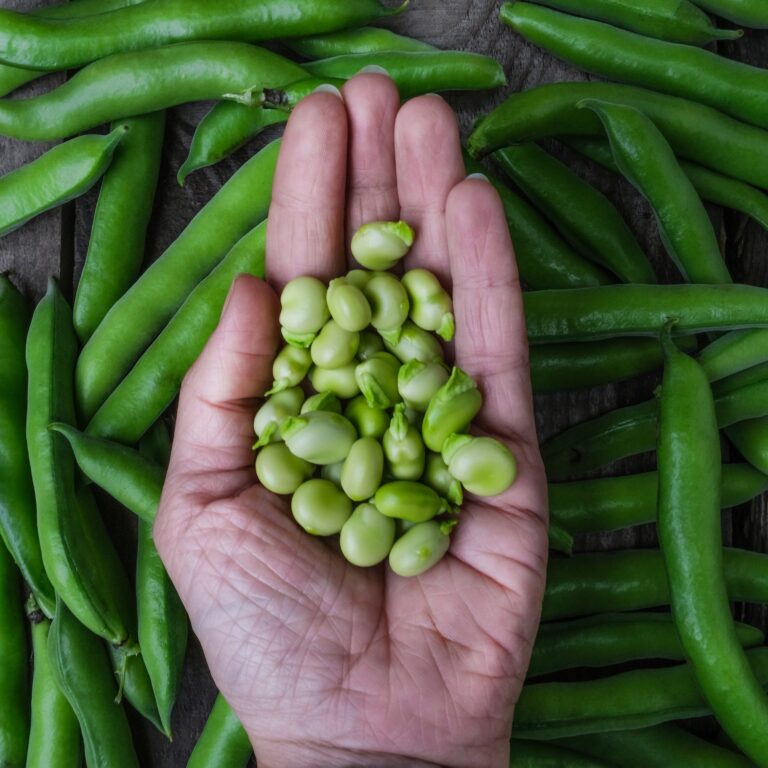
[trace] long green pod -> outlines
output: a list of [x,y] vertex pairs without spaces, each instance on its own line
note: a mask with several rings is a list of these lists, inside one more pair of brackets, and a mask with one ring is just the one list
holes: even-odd
[[[322,0],[300,7],[278,0],[244,4],[238,0],[221,0],[212,6],[204,0],[149,0],[145,3],[99,15],[69,19],[47,19],[4,10],[0,14],[0,60],[13,64],[36,68],[62,69],[73,68],[118,52],[157,48],[169,44],[192,40],[254,41],[332,31],[363,24],[398,13],[403,8],[389,8],[376,0],[359,0],[353,6],[341,0]],[[88,46],[82,46],[82,40],[88,40]]]
[[696,4],[713,14],[750,28],[755,28],[759,29],[768,28],[768,9],[763,5],[752,0],[696,0]]
[[[656,471],[638,474],[585,480],[563,483],[550,483],[548,487],[550,512],[567,530],[574,534],[608,531],[655,522],[657,513],[658,476]],[[724,509],[744,504],[768,491],[768,476],[746,464],[724,464],[722,468],[721,505]]]
[[596,262],[616,275],[624,282],[656,283],[657,279],[649,262],[626,223],[609,199],[558,160],[532,142],[499,150],[493,155],[493,159],[537,207],[551,220],[566,239],[583,256]]
[[510,768],[609,768],[618,765],[614,762],[609,762],[579,753],[565,747],[542,742],[513,738],[510,745]]
[[[567,622],[542,624],[536,639],[528,672],[528,678],[581,667],[605,667],[647,659],[685,660],[686,656],[672,616],[666,613],[622,613],[597,615]],[[760,646],[765,639],[760,629],[744,624],[735,624],[739,641],[745,647]]]
[[123,123],[128,129],[128,134],[119,146],[103,179],[94,215],[85,263],[79,279],[73,307],[74,325],[81,343],[86,343],[110,308],[132,284],[139,273],[144,258],[146,232],[152,212],[162,152],[165,118],[163,111],[148,115],[129,119]]
[[249,761],[253,751],[248,735],[237,717],[222,695],[218,694],[211,712],[187,764],[187,768],[244,768]]
[[0,764],[9,768],[21,768],[25,763],[30,728],[29,703],[29,688],[27,680],[28,653],[23,605],[22,586],[20,575],[11,555],[0,541],[0,656],[3,660],[0,666]]
[[715,382],[729,377],[758,365],[768,362],[768,329],[754,329],[753,330],[735,331],[721,336],[713,341],[701,351],[697,358],[699,363],[704,369],[710,381]]
[[35,310],[27,338],[26,355],[28,374],[28,408],[26,430],[37,508],[37,524],[45,569],[57,593],[72,611],[89,629],[114,645],[132,647],[130,628],[133,623],[133,608],[127,578],[101,519],[87,500],[89,488],[81,489],[84,498],[80,498],[76,489],[75,465],[71,450],[65,438],[47,428],[53,422],[76,423],[72,384],[77,345],[69,307],[55,282],[51,278],[47,293]]
[[603,123],[615,161],[622,173],[652,206],[664,246],[687,282],[725,284],[732,280],[724,261],[713,225],[695,188],[677,161],[675,154],[663,135],[648,117],[634,107],[609,102],[585,100],[578,107],[593,110]]
[[676,318],[675,332],[683,335],[708,331],[719,331],[768,326],[768,289],[742,284],[708,285],[704,284],[682,285],[617,285],[586,288],[534,291],[523,294],[529,341],[533,344],[572,341],[585,341],[622,336],[657,336],[667,320]]
[[123,707],[117,702],[118,688],[103,644],[80,623],[61,600],[57,600],[56,614],[49,632],[48,649],[55,678],[61,691],[67,699],[79,722],[84,744],[86,761],[89,768],[138,768],[139,762],[135,751],[127,718]]
[[[688,177],[694,188],[703,200],[743,213],[751,217],[768,230],[768,195],[751,185],[698,164],[678,158],[679,165]],[[612,154],[610,147],[605,141],[588,137],[571,136],[564,140],[566,144],[609,170],[620,173]]]
[[[255,86],[266,87],[279,86],[305,76],[304,70],[296,64],[276,54],[258,47],[236,42],[209,41],[184,43],[143,51],[116,54],[89,64],[60,86],[45,94],[30,99],[0,99],[0,135],[27,140],[52,140],[67,137],[119,119],[151,113],[184,103],[221,98],[223,94]],[[106,27],[102,18],[99,24]],[[157,4],[157,0],[145,4]]]
[[30,471],[25,429],[27,409],[27,372],[25,358],[25,347],[30,315],[28,305],[6,276],[0,274],[0,358],[3,362],[0,368],[0,433],[4,449],[0,453],[0,543],[4,543],[14,559],[46,615],[52,616],[55,606],[54,590],[44,568],[37,528],[35,495]]
[[108,135],[88,135],[75,138],[54,147],[38,158],[16,170],[0,177],[0,236],[15,230],[31,219],[51,209],[62,205],[88,191],[103,175],[110,163],[114,152],[128,132],[128,127],[121,123]]
[[154,726],[160,733],[166,733],[161,722],[155,697],[143,653],[133,654],[127,652],[110,644],[107,648],[114,675],[118,685],[118,701],[125,700],[144,718]]
[[762,417],[735,424],[725,430],[729,439],[749,463],[760,471],[768,474],[768,417]]
[[[635,670],[596,680],[564,683],[540,683],[524,687],[516,706],[513,730],[517,737],[548,740],[579,735],[648,727],[672,720],[709,715],[713,712],[700,691],[690,664],[683,664],[672,667]],[[762,686],[768,684],[768,648],[757,648],[746,653],[754,674]]]
[[681,728],[670,725],[660,725],[649,728],[601,733],[597,733],[558,740],[558,745],[580,751],[596,759],[605,759],[620,754],[623,768],[667,768],[672,765],[706,766],[710,768],[749,768],[754,764],[742,755],[709,742]]
[[647,36],[676,43],[703,46],[718,40],[735,40],[743,36],[743,30],[717,29],[705,13],[688,0],[585,0],[533,0],[537,4],[544,5],[565,12],[601,21]]
[[96,413],[86,429],[89,434],[104,437],[129,444],[136,442],[159,417],[177,394],[184,376],[194,362],[218,323],[223,305],[233,280],[238,274],[246,273],[264,277],[266,222],[252,230],[237,242],[217,267],[193,290],[180,308]]
[[[168,737],[172,738],[171,715],[181,680],[188,637],[188,620],[185,610],[160,558],[154,543],[151,523],[139,520],[136,578],[138,617],[138,635],[143,658],[147,667],[164,731]],[[165,468],[170,457],[170,439],[166,428],[162,422],[157,422],[141,442],[140,449],[152,460]]]
[[548,545],[551,550],[560,552],[569,556],[573,553],[573,548],[574,542],[572,534],[568,531],[552,516],[549,521],[548,532]]
[[417,39],[397,34],[388,29],[377,27],[361,27],[324,34],[320,34],[299,38],[289,38],[282,41],[286,46],[296,53],[308,59],[324,59],[341,55],[370,53],[382,51],[435,51],[436,47]]
[[524,2],[506,2],[501,9],[501,19],[525,38],[561,59],[590,73],[698,101],[759,126],[768,127],[768,72],[761,68],[748,65],[696,47],[656,40],[600,22],[576,17]]
[[565,82],[542,85],[510,96],[496,108],[478,121],[468,141],[468,148],[473,156],[479,157],[509,145],[525,141],[536,141],[549,137],[581,135],[604,138],[605,134],[598,117],[590,111],[577,109],[577,105],[585,99],[596,99],[634,106],[648,116],[661,131],[677,155],[762,188],[768,187],[768,159],[766,131],[735,119],[703,104],[637,87],[605,82]]
[[[544,622],[595,614],[640,610],[669,605],[669,591],[663,558],[659,550],[624,550],[620,551],[573,555],[569,558],[550,559],[542,616]],[[728,593],[731,600],[758,603],[768,603],[768,555],[744,550],[725,548],[724,553],[724,567]]]
[[30,597],[26,605],[27,617],[31,625],[31,634],[33,653],[33,673],[31,695],[31,723],[25,768],[81,768],[83,754],[83,747],[79,724],[72,708],[56,682],[48,650],[48,640],[51,623],[40,610],[34,598]]
[[189,224],[181,234],[109,311],[79,355],[76,372],[76,390],[79,408],[85,420],[90,419],[157,335],[184,303],[195,288],[219,264],[230,249],[266,217],[271,197],[272,181],[280,143],[273,142],[243,165]]

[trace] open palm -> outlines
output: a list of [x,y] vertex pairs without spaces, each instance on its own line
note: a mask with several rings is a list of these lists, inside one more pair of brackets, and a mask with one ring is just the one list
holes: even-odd
[[[492,768],[508,763],[511,721],[538,623],[546,561],[546,492],[533,421],[521,295],[503,210],[493,189],[484,179],[465,179],[456,121],[449,107],[435,95],[417,98],[400,107],[395,87],[384,75],[363,74],[346,83],[343,101],[331,93],[315,93],[298,105],[287,126],[277,170],[267,236],[267,273],[271,285],[246,276],[235,281],[218,328],[182,387],[172,460],[155,529],[159,550],[186,606],[216,682],[250,734],[260,767],[430,765]],[[258,400],[271,383],[271,362],[279,342],[277,289],[301,273],[328,279],[346,270],[345,242],[365,220],[405,218],[418,232],[408,263],[429,268],[452,288],[457,322],[455,361],[478,381],[486,402],[476,427],[506,442],[518,458],[519,480],[502,496],[485,500],[467,499],[447,557],[423,576],[403,580],[383,565],[366,570],[349,565],[332,544],[306,535],[291,519],[288,501],[259,487],[253,468],[252,421]]]

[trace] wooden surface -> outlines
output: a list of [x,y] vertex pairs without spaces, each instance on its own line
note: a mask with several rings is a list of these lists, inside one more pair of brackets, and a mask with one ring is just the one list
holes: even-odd
[[[413,0],[409,11],[386,25],[443,48],[470,50],[491,55],[503,63],[510,84],[492,93],[447,96],[457,111],[465,137],[476,118],[500,102],[509,93],[541,83],[581,79],[585,76],[522,41],[498,20],[499,3],[488,0]],[[58,211],[47,213],[0,240],[0,271],[8,272],[32,302],[43,294],[49,274],[60,278],[65,293],[70,298],[84,258],[97,189]],[[243,161],[276,134],[272,131],[217,166],[192,174],[183,189],[175,183],[176,170],[185,158],[196,123],[211,105],[199,104],[172,109],[165,138],[165,150],[155,211],[147,246],[147,259],[155,259]],[[191,637],[184,680],[173,718],[175,740],[169,743],[131,711],[130,715],[142,766],[167,768],[183,766],[202,728],[216,693],[198,644]],[[537,398],[538,422],[542,439],[580,419],[649,397],[659,377],[650,376],[620,386]],[[663,277],[675,279],[663,250],[649,208],[629,186],[552,143],[548,147],[569,161],[617,204]],[[735,279],[768,287],[768,237],[763,229],[737,214],[711,209]],[[768,552],[766,537],[766,498],[736,511],[725,527],[727,543]],[[134,527],[130,515],[102,497],[104,511],[127,566],[133,569],[135,556]],[[654,545],[656,541],[652,526],[606,536],[586,536],[577,543],[580,550]],[[756,64],[768,63],[768,34],[751,32],[740,42],[722,47],[725,54]],[[0,174],[11,170],[39,155],[48,145],[17,142],[0,138]],[[768,616],[765,608],[751,606],[739,614],[766,629]],[[647,457],[621,463],[618,471],[636,471],[653,466]],[[29,9],[42,3],[31,0],[1,0],[2,7]],[[56,75],[21,92],[28,96],[61,80]]]

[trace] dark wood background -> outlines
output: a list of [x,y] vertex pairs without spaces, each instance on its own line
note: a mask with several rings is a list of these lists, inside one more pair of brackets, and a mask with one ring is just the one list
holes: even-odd
[[[546,82],[585,79],[584,75],[521,40],[498,20],[499,3],[491,0],[411,0],[410,10],[386,24],[393,29],[444,48],[470,50],[490,55],[503,63],[509,81],[506,88],[479,94],[453,94],[446,96],[456,110],[465,136],[476,118],[500,102],[508,93]],[[75,202],[40,217],[0,240],[0,272],[7,272],[33,303],[43,295],[49,274],[58,277],[65,294],[71,299],[85,254],[98,188]],[[242,162],[276,134],[271,131],[219,165],[192,174],[183,189],[176,184],[176,170],[184,160],[196,124],[211,104],[198,104],[172,109],[169,116],[160,181],[147,247],[147,260],[153,260],[164,250]],[[128,708],[142,765],[163,768],[183,766],[206,720],[216,692],[197,641],[191,636],[183,683],[173,716],[174,740],[171,744]],[[541,438],[545,438],[571,423],[609,409],[649,398],[659,377],[649,376],[622,385],[536,398]],[[622,212],[663,277],[674,281],[674,273],[664,252],[649,207],[630,186],[553,143],[547,145],[610,197]],[[710,208],[734,279],[768,287],[768,236],[762,228],[738,214]],[[766,497],[725,516],[725,541],[734,545],[768,552],[766,533]],[[104,497],[103,510],[128,567],[132,570],[135,560],[135,525],[129,514]],[[577,542],[579,550],[652,546],[657,542],[652,526],[609,535],[584,537]],[[720,46],[725,55],[759,65],[768,61],[768,33],[749,32],[741,42]],[[0,173],[5,173],[41,155],[51,144],[28,144],[0,137]],[[751,606],[738,609],[741,618],[768,629],[767,608]],[[626,461],[614,469],[618,472],[638,471],[652,467],[652,456]],[[53,75],[24,89],[22,95],[33,95],[62,81],[62,75]],[[36,0],[1,0],[2,7],[26,10],[47,3]]]

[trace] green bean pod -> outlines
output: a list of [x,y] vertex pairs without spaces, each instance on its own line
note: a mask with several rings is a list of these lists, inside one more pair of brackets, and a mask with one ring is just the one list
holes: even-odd
[[26,605],[27,615],[30,622],[33,653],[33,674],[31,694],[31,722],[25,768],[81,768],[83,749],[80,727],[72,708],[56,683],[48,650],[48,640],[51,623],[40,610],[34,598],[30,597]]
[[390,418],[388,412],[378,408],[372,407],[364,396],[358,395],[348,402],[344,411],[344,415],[354,426],[360,437],[372,437],[381,440],[389,426]]
[[747,27],[761,29],[768,28],[768,10],[760,4],[755,3],[750,0],[697,0],[697,4],[705,10],[716,15]]
[[78,720],[83,737],[86,761],[89,768],[138,768],[139,762],[135,751],[127,718],[123,707],[116,702],[118,690],[105,650],[101,642],[85,628],[58,598],[55,617],[49,632],[48,647],[53,672],[59,688],[68,701]]
[[768,127],[768,74],[765,70],[726,58],[709,51],[685,45],[656,40],[595,21],[575,17],[523,2],[507,2],[502,6],[501,19],[527,39],[561,59],[588,72],[698,101],[761,127]]
[[[639,474],[577,481],[566,483],[550,483],[548,488],[549,494],[550,513],[573,534],[591,533],[601,531],[608,531],[655,522],[657,513],[658,475],[654,472]],[[768,476],[746,464],[726,464],[722,466],[721,505],[723,509],[742,505],[768,491]]]
[[318,367],[327,368],[338,368],[350,364],[355,358],[359,344],[359,334],[345,329],[331,319],[323,325],[312,342],[310,349],[312,362]]
[[726,433],[729,439],[749,463],[763,473],[768,473],[768,417],[760,417],[735,424],[726,429]]
[[372,497],[381,484],[384,466],[384,456],[381,445],[374,437],[362,437],[355,441],[351,447],[347,456],[344,461],[340,478],[341,487],[351,500],[360,502]]
[[741,755],[713,744],[681,728],[668,725],[660,725],[649,728],[593,734],[558,740],[559,745],[578,750],[596,759],[606,758],[620,754],[623,768],[666,768],[671,765],[697,765],[712,768],[749,768],[754,764]]
[[43,155],[18,169],[0,177],[0,236],[11,232],[39,214],[64,204],[88,191],[102,176],[109,166],[116,148],[127,134],[128,127],[122,124],[106,135],[89,135],[77,137],[52,148]]
[[674,153],[665,138],[648,117],[633,107],[609,102],[586,100],[578,106],[594,111],[604,125],[615,161],[622,173],[651,204],[658,222],[662,239],[670,256],[688,282],[724,284],[733,281],[723,259],[713,225],[692,183],[678,163]]
[[354,427],[344,416],[327,411],[317,411],[298,416],[290,417],[281,425],[280,432],[283,439],[290,450],[296,456],[317,465],[331,464],[345,459],[357,437]]
[[256,413],[254,419],[254,432],[259,439],[253,448],[260,448],[264,445],[281,440],[280,428],[287,419],[298,414],[304,398],[304,394],[300,387],[293,387],[276,393],[269,397]]
[[126,701],[144,718],[149,722],[161,733],[165,733],[160,718],[153,688],[145,662],[142,648],[142,653],[132,655],[110,644],[107,648],[114,675],[118,685],[118,695],[116,702]]
[[440,524],[432,520],[424,522],[419,522],[404,533],[396,540],[389,554],[388,562],[392,571],[402,577],[411,577],[421,575],[436,565],[446,554],[450,545],[449,531],[452,525]]
[[262,446],[256,458],[255,469],[260,483],[268,490],[276,494],[285,495],[294,493],[298,487],[312,476],[314,469],[310,463],[293,455],[283,441]]
[[250,760],[253,750],[248,736],[239,720],[222,695],[219,693],[201,734],[187,763],[187,768],[245,768]]
[[622,281],[632,283],[656,283],[657,279],[649,262],[626,223],[613,204],[601,193],[583,180],[566,166],[533,143],[506,148],[494,153],[493,158],[547,217],[551,220],[566,239],[584,257],[595,261],[619,277]]
[[[402,8],[388,8],[376,0],[362,0],[351,7],[341,0],[322,0],[312,6],[299,9],[276,0],[261,3],[257,6],[244,6],[236,0],[222,0],[213,9],[202,0],[168,0],[161,4],[151,2],[114,10],[104,15],[65,19],[40,18],[6,10],[0,14],[0,45],[7,63],[35,68],[68,69],[124,51],[135,51],[191,40],[210,40],[253,41],[333,31],[366,23],[398,13]],[[80,43],[83,39],[90,41],[85,49]]]
[[418,482],[402,480],[396,480],[380,486],[374,497],[374,503],[377,509],[385,516],[408,521],[414,523],[423,523],[449,510],[447,503],[430,487]]
[[5,544],[45,613],[52,616],[55,606],[54,590],[45,571],[37,529],[35,496],[30,471],[25,431],[27,408],[27,373],[25,359],[25,346],[30,313],[25,301],[6,276],[0,274],[0,359],[4,362],[0,368],[0,431],[4,448],[0,453],[0,542]]
[[768,329],[755,329],[743,331],[735,331],[724,335],[711,342],[697,357],[699,363],[704,369],[710,381],[715,382],[768,361]]
[[604,82],[566,82],[544,85],[512,95],[477,123],[467,143],[471,154],[479,157],[506,146],[524,141],[537,141],[547,137],[574,136],[588,136],[604,138],[605,134],[597,115],[587,110],[580,110],[576,107],[583,99],[595,99],[626,104],[635,107],[648,116],[661,131],[677,155],[761,188],[768,187],[768,154],[764,151],[766,131],[741,122],[703,104],[636,87]]
[[573,535],[562,526],[554,517],[550,517],[548,528],[548,545],[549,549],[563,554],[569,556],[573,555],[574,540]]
[[338,397],[331,392],[326,391],[322,391],[307,398],[302,405],[300,411],[301,415],[313,411],[320,410],[331,411],[337,413],[342,413],[342,408],[341,403]]
[[337,368],[322,368],[315,366],[310,370],[309,380],[315,390],[331,392],[339,398],[348,399],[357,396],[360,391],[355,374],[357,365],[354,361]]
[[[541,624],[535,643],[528,672],[529,678],[575,668],[588,667],[593,668],[606,667],[646,659],[662,659],[682,661],[686,658],[672,615],[665,613],[632,613],[628,614],[604,614],[566,622]],[[764,640],[764,634],[754,626],[736,623],[739,642],[745,647],[760,646]]]
[[[266,216],[271,196],[271,183],[280,144],[273,142],[245,163],[198,214],[179,236],[109,311],[80,354],[76,371],[76,388],[79,408],[85,420],[90,419],[166,325],[164,338],[168,339],[167,323],[175,316],[178,323],[192,323],[187,340],[204,341],[193,349],[190,363],[197,357],[207,336],[199,331],[201,323],[212,330],[218,321],[223,298],[220,304],[212,304],[216,311],[202,312],[198,322],[178,310],[186,304],[188,314],[203,308],[187,301],[193,292],[199,297],[209,289],[216,294],[222,290],[221,282],[226,278],[225,296],[236,272],[228,274],[226,266],[216,270],[228,252],[238,268],[244,261],[263,275],[263,251],[258,245],[264,229],[254,229]],[[175,364],[182,355],[177,351],[172,359]],[[207,275],[212,278],[198,287]],[[164,397],[169,390],[160,388]],[[210,325],[213,313],[217,319]]]
[[615,764],[577,753],[570,749],[545,742],[539,742],[514,738],[511,742],[510,768],[612,768]]
[[413,243],[414,237],[414,230],[405,221],[374,221],[362,225],[355,233],[352,238],[350,247],[353,257],[365,268],[371,270],[388,270],[395,266],[408,252]]
[[358,364],[355,368],[355,379],[359,389],[371,407],[382,409],[390,408],[400,401],[398,386],[398,375],[400,368],[400,363],[393,355],[386,352],[379,352],[374,354],[367,360]]
[[463,502],[463,490],[461,484],[450,473],[447,465],[440,454],[430,451],[426,451],[425,468],[421,481],[435,490],[441,496],[445,498],[453,504],[460,507]]
[[365,503],[357,506],[350,517],[344,524],[340,533],[340,548],[345,558],[351,563],[360,567],[370,567],[384,561],[389,554],[395,539],[396,529],[396,521],[381,514],[373,504]]
[[401,280],[403,286],[408,294],[410,305],[410,318],[416,325],[425,330],[434,332],[446,341],[451,341],[454,335],[455,327],[452,299],[434,274],[424,269],[411,269],[404,274]]
[[327,536],[339,533],[352,513],[352,502],[348,497],[334,482],[320,478],[316,478],[307,481],[298,488],[291,498],[291,508],[294,519],[306,532],[316,536]]
[[28,650],[26,638],[21,579],[12,557],[0,542],[0,652],[3,662],[0,668],[0,764],[13,768],[20,768],[25,765],[30,727],[29,710],[29,687],[27,681]]
[[388,29],[377,27],[362,27],[299,38],[288,38],[282,41],[292,51],[307,59],[324,59],[340,55],[378,52],[379,51],[436,51],[435,47],[423,41],[397,34]]
[[[245,273],[263,277],[266,225],[261,225],[250,231],[237,242],[210,274],[195,287],[163,329],[98,409],[86,428],[89,433],[129,444],[136,442],[162,414],[178,393],[183,378],[199,355],[218,323],[226,297],[236,276]],[[120,318],[121,312],[113,319],[105,320],[111,327],[106,330],[89,361],[94,364],[106,352],[101,345],[117,331],[115,325]],[[133,316],[138,307],[126,307],[126,314]],[[102,324],[89,343],[101,335]],[[129,301],[140,299],[141,292]],[[155,291],[159,285],[154,285],[148,290]]]
[[54,422],[75,423],[72,383],[77,346],[70,309],[54,281],[50,279],[47,293],[35,310],[27,339],[26,356],[29,379],[28,411],[26,428],[30,462],[37,506],[37,525],[45,569],[57,593],[88,628],[111,643],[132,650],[133,641],[130,635],[134,611],[128,579],[100,517],[90,502],[87,486],[77,493],[74,460],[67,439],[47,427]]
[[501,442],[493,438],[454,434],[443,441],[442,456],[448,466],[450,474],[460,482],[465,490],[476,495],[487,497],[501,494],[514,484],[517,474],[517,464],[512,452]]
[[406,290],[397,277],[389,273],[383,272],[371,275],[363,287],[363,292],[371,307],[372,314],[371,323],[385,341],[398,344],[404,323],[407,321],[410,307]]
[[305,348],[287,345],[277,355],[272,365],[273,381],[273,386],[266,394],[271,395],[277,392],[300,385],[306,376],[312,364],[312,358],[310,352]]
[[139,273],[144,258],[146,233],[152,211],[162,152],[165,123],[165,113],[159,112],[123,121],[129,131],[116,150],[110,166],[103,179],[93,220],[85,262],[78,284],[73,309],[74,325],[81,343],[85,343],[112,306],[130,287]]
[[432,397],[424,417],[422,432],[425,444],[432,451],[441,452],[445,442],[452,434],[465,432],[482,406],[482,397],[474,380],[461,369],[454,367],[448,380]]
[[406,417],[404,404],[397,404],[395,408],[389,427],[383,438],[383,446],[389,472],[392,477],[401,480],[419,480],[424,473],[425,465],[425,447],[419,431],[410,424]]

